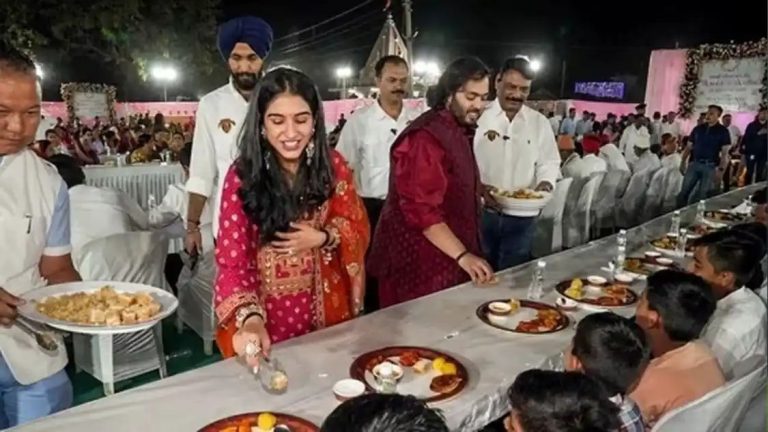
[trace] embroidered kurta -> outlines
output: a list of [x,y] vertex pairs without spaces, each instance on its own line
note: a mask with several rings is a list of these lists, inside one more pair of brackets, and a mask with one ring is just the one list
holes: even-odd
[[363,261],[370,237],[368,220],[362,202],[356,193],[352,173],[341,156],[334,151],[331,157],[336,178],[332,196],[317,209],[299,221],[310,225],[317,229],[323,228],[337,234],[340,241],[336,248],[329,250],[314,249],[290,255],[279,253],[268,244],[259,244],[259,229],[247,216],[238,192],[242,183],[233,164],[225,178],[221,202],[219,237],[216,250],[218,274],[215,290],[215,306],[220,325],[218,342],[224,356],[232,356],[231,338],[234,331],[234,314],[243,306],[256,305],[265,311],[267,329],[273,343],[288,339],[350,319],[352,315],[352,293],[364,291]]

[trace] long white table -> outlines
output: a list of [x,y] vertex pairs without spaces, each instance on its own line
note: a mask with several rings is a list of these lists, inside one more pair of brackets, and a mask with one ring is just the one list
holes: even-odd
[[[290,377],[289,391],[279,396],[266,394],[254,375],[233,359],[181,374],[89,403],[23,426],[18,430],[33,431],[81,432],[105,427],[113,432],[194,431],[219,418],[240,413],[264,410],[300,415],[318,424],[338,405],[331,391],[332,384],[348,376],[350,363],[361,353],[391,345],[416,345],[442,350],[457,357],[469,370],[470,381],[466,390],[452,400],[436,404],[444,413],[452,431],[475,431],[507,411],[505,391],[520,372],[540,365],[545,359],[562,351],[573,336],[573,328],[549,335],[523,335],[504,332],[483,324],[476,316],[476,308],[485,301],[525,296],[531,277],[532,262],[500,273],[500,284],[491,288],[478,288],[466,284],[283,343],[275,347],[273,355],[282,361]],[[556,296],[553,289],[554,283],[573,277],[599,273],[615,253],[615,235],[547,257],[545,302],[553,302]],[[648,241],[667,232],[670,219],[667,215],[628,231],[628,250],[638,253],[648,247]],[[751,186],[712,199],[707,203],[710,209],[726,208],[737,204],[759,186]],[[683,222],[692,220],[695,209],[691,207],[683,212]],[[618,308],[617,313],[630,317],[634,312],[634,307]],[[570,316],[580,320],[587,312],[577,312]],[[633,287],[641,292],[645,285],[640,283]]]
[[84,170],[86,177],[86,184],[93,186],[111,188],[120,190],[135,198],[142,208],[147,209],[150,195],[155,197],[157,204],[161,202],[170,185],[183,181],[184,175],[180,164],[174,163],[163,165],[159,163],[148,163],[150,164],[132,165],[119,167],[111,166],[86,166]]

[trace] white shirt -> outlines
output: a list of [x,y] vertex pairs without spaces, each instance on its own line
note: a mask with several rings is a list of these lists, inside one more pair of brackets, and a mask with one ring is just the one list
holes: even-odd
[[767,313],[765,305],[759,296],[746,287],[742,287],[717,302],[717,308],[702,333],[702,338],[708,345],[717,358],[727,379],[731,380],[739,363],[757,355],[766,356],[766,337]]
[[661,135],[668,133],[674,136],[678,137],[682,135],[682,129],[680,123],[676,120],[671,123],[667,122],[662,122],[661,127]]
[[682,161],[682,157],[679,153],[675,152],[675,153],[668,155],[663,156],[661,160],[661,164],[663,168],[667,168],[671,169],[673,168],[679,170],[680,165]]
[[207,197],[210,204],[214,208],[213,221],[214,236],[217,234],[219,209],[218,200],[223,188],[223,180],[232,163],[236,158],[238,151],[238,137],[246,115],[248,104],[231,82],[205,95],[200,101],[196,116],[196,121],[190,167],[190,177],[186,185],[188,192]]
[[578,153],[573,152],[563,163],[561,169],[562,177],[567,178],[578,178],[582,177],[583,167],[582,160]]
[[592,174],[596,172],[607,172],[607,163],[601,158],[596,155],[592,154],[587,154],[581,158],[582,172],[582,177],[588,177]]
[[652,129],[651,136],[651,144],[660,144],[661,142],[662,131],[661,124],[661,120],[654,120],[651,124]]
[[650,147],[650,134],[648,130],[645,126],[642,126],[638,129],[635,125],[631,125],[626,128],[620,140],[619,150],[624,154],[627,163],[631,166],[637,159],[634,149],[635,145],[641,141],[647,141],[649,144],[645,147]]
[[628,164],[616,145],[612,143],[609,143],[601,146],[599,155],[606,163],[609,171],[618,170],[630,172]]
[[77,250],[90,241],[103,238],[111,235],[148,229],[148,217],[135,200],[121,191],[84,185],[79,185],[69,188],[71,224],[71,236],[73,250]]
[[383,109],[377,101],[369,106],[356,110],[350,117],[342,130],[336,149],[343,155],[354,172],[356,185],[359,195],[363,197],[382,199],[386,198],[388,192],[390,165],[390,149],[395,140],[408,124],[420,115],[422,111],[403,106],[399,116],[396,120],[389,116]]
[[474,141],[474,149],[483,183],[505,190],[512,191],[523,188],[533,188],[545,181],[554,186],[560,174],[560,158],[555,138],[548,120],[543,115],[524,105],[511,122],[496,99],[479,119]]
[[559,135],[560,120],[556,117],[553,117],[549,119],[549,121],[553,131],[553,133],[555,136]]
[[733,146],[737,145],[742,135],[740,130],[736,125],[732,124],[731,125],[727,127],[727,128],[729,132],[731,144]]
[[636,160],[632,167],[634,173],[640,172],[647,169],[650,169],[654,171],[661,167],[661,163],[658,157],[653,153],[648,150],[643,153],[641,157]]
[[[186,233],[184,228],[187,216],[189,197],[185,185],[181,183],[177,183],[170,186],[160,205],[153,209],[149,213],[149,223],[153,229],[161,229],[172,238],[183,238]],[[206,203],[200,217],[200,227],[203,243],[202,247],[205,252],[213,250],[213,236],[212,225],[213,219],[210,204]]]

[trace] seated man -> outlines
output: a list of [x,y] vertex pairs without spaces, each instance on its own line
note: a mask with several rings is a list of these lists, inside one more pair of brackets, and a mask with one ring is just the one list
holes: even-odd
[[665,413],[698,399],[715,389],[725,384],[725,378],[714,355],[704,342],[696,340],[715,310],[715,299],[707,283],[696,275],[670,270],[662,270],[648,277],[646,290],[643,294],[637,307],[636,322],[643,328],[650,343],[653,358],[630,397],[640,406],[646,426],[652,427]]
[[574,178],[578,178],[582,176],[582,164],[580,155],[577,153],[573,138],[567,135],[563,135],[558,138],[557,144],[561,160],[561,170],[562,176],[566,178],[570,177]]
[[520,373],[507,392],[511,407],[511,413],[505,420],[505,427],[508,432],[616,432],[620,426],[618,416],[619,408],[609,400],[609,396],[601,386],[588,377],[580,373],[547,371],[535,369]]
[[338,406],[326,419],[319,432],[449,432],[445,422],[437,411],[428,407],[425,403],[412,396],[376,394],[368,394],[347,401]]
[[148,217],[135,200],[126,194],[116,190],[85,185],[85,175],[82,169],[74,158],[64,155],[57,155],[50,158],[50,162],[55,166],[69,189],[69,195],[71,211],[72,246],[75,253],[88,242],[115,234],[144,230],[148,228]]
[[610,400],[619,406],[620,432],[644,432],[644,426],[640,409],[627,395],[636,385],[648,364],[650,357],[650,349],[642,329],[634,322],[613,313],[605,312],[590,315],[580,321],[570,346],[565,353],[565,370],[582,372],[599,384],[611,395]]
[[737,230],[730,230],[711,233],[694,241],[694,259],[690,270],[708,282],[717,301],[717,307],[702,335],[702,339],[707,343],[718,360],[726,378],[731,379],[736,376],[735,371],[745,372],[739,369],[739,365],[756,356],[766,356],[766,326],[768,322],[765,304],[756,293],[746,286],[752,281],[756,271],[762,273],[760,262],[765,254],[765,246],[760,239],[745,231]]
[[632,166],[632,173],[638,173],[647,170],[655,171],[661,167],[661,163],[659,158],[657,155],[650,151],[650,142],[647,140],[639,140],[635,144],[634,149],[633,149],[636,159]]
[[72,388],[64,368],[68,361],[64,341],[57,337],[59,348],[53,353],[45,351],[38,346],[34,337],[13,324],[17,316],[17,307],[24,303],[17,297],[44,285],[79,281],[80,277],[73,267],[70,253],[69,202],[64,183],[51,165],[38,157],[28,146],[33,141],[40,121],[41,103],[41,90],[33,61],[23,53],[7,44],[0,39],[0,146],[0,243],[3,249],[0,265],[0,393],[0,430],[16,426],[70,407],[72,403]]

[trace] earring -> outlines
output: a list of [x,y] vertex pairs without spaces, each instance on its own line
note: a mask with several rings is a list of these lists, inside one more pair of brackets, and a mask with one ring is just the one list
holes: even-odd
[[269,155],[269,153],[265,153],[264,157],[263,157],[265,169],[268,171],[270,170]]
[[308,144],[306,151],[307,161],[307,165],[311,165],[311,162],[315,152],[315,146],[314,141],[313,141]]

